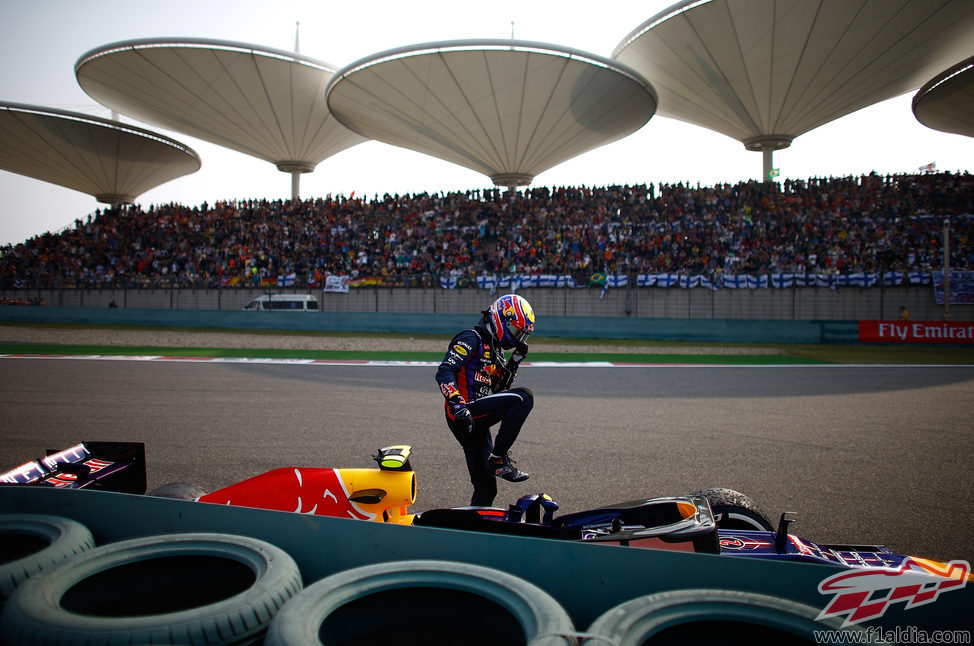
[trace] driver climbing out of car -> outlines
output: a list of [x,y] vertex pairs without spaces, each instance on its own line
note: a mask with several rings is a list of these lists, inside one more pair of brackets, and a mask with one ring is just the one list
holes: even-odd
[[[450,342],[447,352],[436,373],[436,380],[445,399],[445,413],[448,426],[463,449],[468,470],[474,489],[470,505],[475,506],[491,506],[497,493],[496,477],[517,483],[527,480],[529,476],[515,467],[509,452],[533,406],[533,393],[525,387],[511,388],[519,365],[528,352],[527,339],[534,329],[535,314],[527,300],[515,294],[509,294],[499,298],[486,310],[478,324],[457,334]],[[499,423],[496,439],[492,438],[490,428]],[[504,351],[513,351],[505,364]]]

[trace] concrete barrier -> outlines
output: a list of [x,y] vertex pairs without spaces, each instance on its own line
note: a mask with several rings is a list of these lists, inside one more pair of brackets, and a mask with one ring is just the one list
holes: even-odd
[[[639,287],[602,290],[595,288],[576,289],[523,287],[517,292],[528,299],[538,313],[544,316],[659,319],[826,320],[898,320],[901,305],[908,310],[913,320],[945,321],[945,307],[936,303],[933,291],[929,286],[880,287],[728,289]],[[238,311],[255,298],[269,293],[314,295],[320,303],[320,314],[343,312],[440,314],[476,314],[501,293],[479,288],[445,289],[437,287],[383,287],[357,287],[345,293],[286,287],[262,288],[38,288],[2,289],[0,299],[16,302],[41,302],[52,307],[78,307],[105,309],[114,304],[119,309],[196,310]],[[956,305],[950,309],[950,320],[974,320],[974,307]]]
[[[318,313],[200,310],[124,309],[60,307],[0,306],[0,321],[17,322],[209,328],[249,330],[279,330],[427,334],[451,335],[477,322],[477,314],[444,314],[357,312],[328,312]],[[539,316],[539,336],[562,338],[593,338],[760,343],[820,343],[857,342],[857,321],[812,321],[778,320],[636,318],[581,316]]]

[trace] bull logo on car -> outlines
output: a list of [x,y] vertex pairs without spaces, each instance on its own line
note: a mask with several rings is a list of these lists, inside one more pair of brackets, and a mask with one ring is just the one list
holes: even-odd
[[349,499],[349,493],[337,469],[303,468],[281,468],[273,470],[223,489],[200,497],[199,501],[227,505],[246,506],[307,514],[370,520],[376,515],[366,512]]

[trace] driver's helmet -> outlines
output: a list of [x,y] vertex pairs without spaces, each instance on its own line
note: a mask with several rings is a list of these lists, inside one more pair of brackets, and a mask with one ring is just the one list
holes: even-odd
[[508,294],[497,299],[485,313],[487,320],[487,328],[504,349],[512,349],[519,342],[524,342],[534,330],[535,315],[529,302],[524,298],[515,294]]

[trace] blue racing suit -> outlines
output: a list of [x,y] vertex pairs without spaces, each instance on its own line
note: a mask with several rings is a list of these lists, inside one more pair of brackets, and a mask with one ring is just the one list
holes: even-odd
[[[445,399],[444,405],[448,426],[463,448],[470,477],[474,490],[470,505],[475,506],[490,506],[497,494],[496,478],[487,468],[487,462],[491,454],[503,456],[509,452],[533,406],[533,395],[528,388],[505,388],[514,378],[504,363],[503,352],[486,329],[479,325],[455,335],[436,373],[436,380]],[[473,418],[473,428],[469,431],[466,423],[455,418],[454,411],[466,406]],[[495,442],[491,437],[490,428],[500,422]]]

